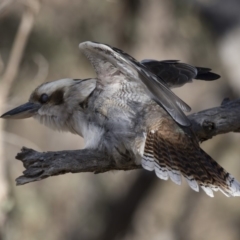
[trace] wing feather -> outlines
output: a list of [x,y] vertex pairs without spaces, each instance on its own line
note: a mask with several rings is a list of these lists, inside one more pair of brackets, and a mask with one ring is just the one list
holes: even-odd
[[192,79],[196,79],[208,81],[216,80],[217,79],[221,77],[218,74],[211,72],[211,68],[195,67],[185,63],[182,63],[177,60],[165,60],[161,61],[149,59],[145,59],[141,61],[141,64],[145,65],[148,69],[162,79],[167,85],[169,88],[179,87],[187,83],[193,82],[192,81]]
[[[219,190],[227,196],[240,196],[240,183],[199,147],[198,143],[195,140],[194,135],[190,136],[183,131],[173,120],[169,118],[159,120],[159,125],[155,125],[147,134],[142,161],[143,168],[148,169],[144,166],[146,159],[146,152],[148,162],[151,162],[151,170],[153,170],[153,166],[157,176],[161,179],[167,180],[170,177],[172,181],[178,184],[181,184],[181,174],[185,177],[189,186],[195,191],[199,191],[200,186],[208,196],[213,197],[213,191],[217,191]],[[154,161],[155,165],[153,165]]]
[[188,105],[173,93],[163,81],[143,65],[127,54],[117,48],[113,48],[107,45],[98,43],[90,42],[84,42],[79,45],[79,47],[87,57],[93,66],[102,84],[107,84],[111,83],[111,80],[114,81],[113,76],[117,72],[115,71],[120,71],[124,76],[133,81],[142,82],[145,87],[147,92],[152,98],[154,100],[166,110],[173,119],[181,125],[186,126],[190,126],[190,121],[182,111],[190,111],[191,109]]

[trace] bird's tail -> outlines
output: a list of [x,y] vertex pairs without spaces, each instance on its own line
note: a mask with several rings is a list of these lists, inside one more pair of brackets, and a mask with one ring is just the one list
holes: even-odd
[[196,191],[199,191],[199,185],[210,197],[214,197],[213,192],[219,190],[227,196],[240,196],[240,183],[230,174],[225,170],[214,160],[197,145],[192,142],[191,138],[183,134],[175,134],[176,140],[174,144],[174,138],[169,139],[159,131],[152,131],[148,133],[145,143],[145,147],[142,160],[142,165],[144,169],[152,171],[154,170],[157,176],[161,179],[166,180],[169,178],[175,183],[180,185],[182,179],[181,175],[183,175],[191,188]]
[[209,81],[215,80],[221,77],[219,76],[221,75],[219,75],[210,71],[212,70],[210,68],[196,67],[197,71],[197,77],[196,75],[195,79]]

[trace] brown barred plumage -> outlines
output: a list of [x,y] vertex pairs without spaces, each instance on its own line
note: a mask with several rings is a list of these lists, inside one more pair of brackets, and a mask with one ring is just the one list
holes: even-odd
[[155,128],[149,130],[146,138],[142,164],[145,169],[150,170],[155,170],[157,176],[165,181],[170,177],[171,180],[177,184],[181,184],[181,174],[185,177],[190,187],[195,191],[199,191],[199,185],[209,196],[213,197],[213,193],[212,190],[216,191],[221,190],[226,196],[232,196],[239,195],[238,182],[215,161],[206,153],[200,148],[193,133],[186,134],[174,121],[167,119],[161,119],[158,124],[153,127]]

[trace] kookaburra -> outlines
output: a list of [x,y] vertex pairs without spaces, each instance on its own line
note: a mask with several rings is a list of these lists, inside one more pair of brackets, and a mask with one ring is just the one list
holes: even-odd
[[221,191],[227,196],[240,196],[240,183],[200,148],[196,137],[191,129],[190,121],[182,111],[190,111],[190,107],[173,93],[169,88],[182,85],[195,79],[212,80],[220,77],[206,68],[199,68],[176,61],[166,61],[144,60],[139,62],[119,49],[103,44],[88,41],[82,43],[78,46],[92,64],[97,74],[97,78],[81,79],[63,79],[45,83],[36,88],[31,95],[28,102],[3,114],[1,118],[18,119],[33,117],[50,128],[61,131],[67,131],[82,136],[85,141],[85,148],[92,149],[97,149],[105,152],[115,160],[117,164],[122,165],[126,164],[125,159],[133,159],[137,164],[141,164],[144,169],[155,172],[158,177],[165,180],[169,178],[175,183],[181,185],[182,174],[191,188],[198,192],[200,186],[209,196],[213,197],[213,191]]

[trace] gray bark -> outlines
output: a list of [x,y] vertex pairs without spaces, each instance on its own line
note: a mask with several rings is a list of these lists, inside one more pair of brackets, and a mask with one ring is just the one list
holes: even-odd
[[[17,185],[22,185],[30,182],[42,180],[43,179],[52,176],[68,173],[89,172],[100,173],[112,170],[128,170],[139,169],[142,167],[129,161],[129,165],[121,167],[117,166],[113,159],[102,152],[89,150],[88,149],[68,151],[48,152],[38,152],[34,150],[23,147],[20,153],[17,154],[16,159],[22,161],[24,166],[26,169],[21,176],[16,179]],[[200,141],[204,141],[209,139],[216,135],[231,132],[240,132],[240,99],[232,101],[225,99],[220,107],[211,108],[188,116],[192,123],[192,128],[199,140]]]

